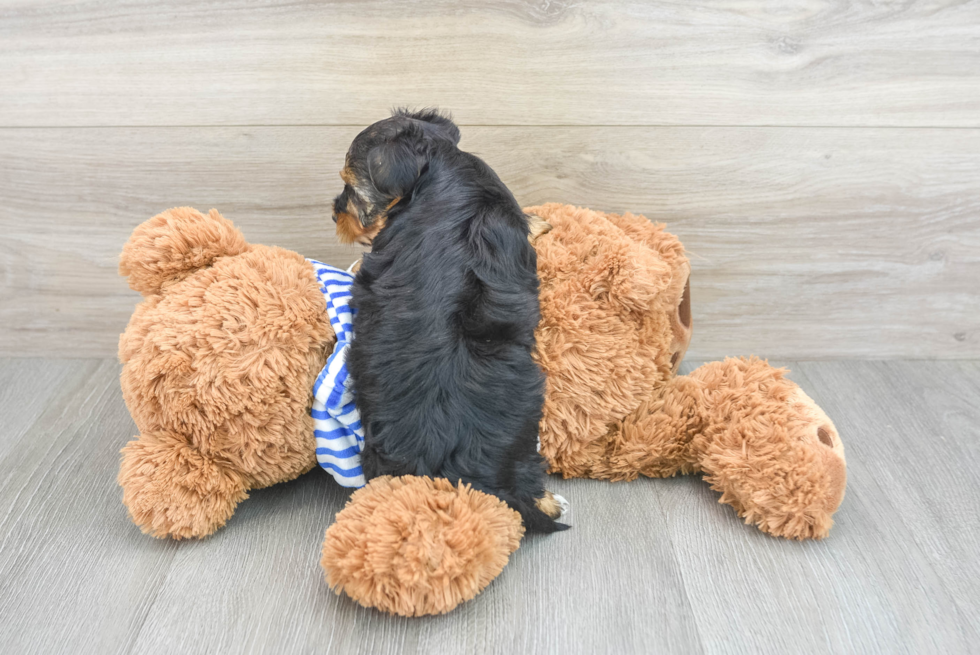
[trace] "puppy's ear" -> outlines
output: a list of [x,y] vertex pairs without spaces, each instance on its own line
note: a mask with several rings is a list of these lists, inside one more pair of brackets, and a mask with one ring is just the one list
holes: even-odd
[[454,145],[458,145],[460,138],[460,132],[449,114],[444,114],[436,109],[425,109],[414,112],[404,109],[399,109],[394,112],[394,116],[403,116],[420,122],[427,138],[436,139],[442,139],[450,142]]
[[411,191],[419,177],[425,162],[424,147],[420,139],[405,134],[382,145],[376,146],[367,155],[367,167],[371,182],[377,191],[389,199],[403,197]]

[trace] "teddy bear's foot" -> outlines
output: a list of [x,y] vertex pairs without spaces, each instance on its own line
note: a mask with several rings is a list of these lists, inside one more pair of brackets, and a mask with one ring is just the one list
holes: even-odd
[[846,467],[843,446],[836,429],[825,413],[794,383],[784,377],[785,371],[756,358],[707,363],[690,375],[702,384],[704,428],[692,444],[706,478],[722,495],[719,502],[730,504],[745,521],[772,535],[793,539],[824,538],[833,524],[832,516],[843,499],[846,483]]
[[497,498],[463,485],[455,486],[447,480],[408,476],[394,478],[385,476],[374,479],[365,487],[355,492],[334,523],[326,532],[321,563],[328,583],[338,594],[343,591],[361,605],[404,616],[419,616],[445,613],[477,595],[500,573],[519,544],[524,531],[520,515]]
[[240,474],[220,466],[193,447],[181,436],[162,431],[146,433],[123,448],[123,456],[118,481],[124,490],[123,499],[133,520],[143,532],[155,537],[198,538],[209,535],[224,525],[233,513],[238,503],[247,498],[247,489]]

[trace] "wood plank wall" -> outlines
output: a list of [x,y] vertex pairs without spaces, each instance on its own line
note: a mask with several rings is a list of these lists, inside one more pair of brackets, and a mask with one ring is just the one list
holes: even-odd
[[692,252],[695,335],[688,356],[698,359],[752,353],[775,358],[980,358],[980,1],[881,2],[736,0],[711,2],[341,2],[135,1],[119,3],[0,0],[0,355],[110,356],[137,299],[115,272],[118,251],[135,224],[172,205],[215,207],[237,222],[251,241],[282,245],[338,265],[352,262],[358,251],[336,243],[328,216],[344,152],[354,134],[395,105],[439,106],[454,112],[464,134],[461,146],[484,156],[525,205],[558,200],[609,210],[630,210],[667,223]]

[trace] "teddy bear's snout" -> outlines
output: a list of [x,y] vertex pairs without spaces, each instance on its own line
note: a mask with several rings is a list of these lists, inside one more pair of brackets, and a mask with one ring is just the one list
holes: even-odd
[[674,314],[671,318],[671,326],[673,334],[671,346],[671,354],[670,364],[672,372],[676,373],[689,345],[692,333],[692,321],[690,287],[690,278],[688,273],[681,296]]

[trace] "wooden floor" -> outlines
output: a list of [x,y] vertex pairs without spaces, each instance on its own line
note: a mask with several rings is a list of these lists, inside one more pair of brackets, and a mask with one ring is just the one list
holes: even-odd
[[348,494],[318,469],[294,482],[254,493],[222,531],[206,541],[179,543],[148,538],[129,522],[115,480],[119,450],[135,429],[121,400],[116,361],[0,359],[0,653],[23,653],[474,653],[795,652],[974,653],[980,640],[980,362],[791,362],[792,376],[833,417],[845,441],[849,464],[848,492],[828,540],[801,544],[771,538],[739,522],[702,481],[693,477],[620,483],[553,479],[550,486],[571,500],[571,532],[525,541],[501,576],[479,597],[448,616],[410,620],[382,615],[329,592],[317,561],[322,535]]

